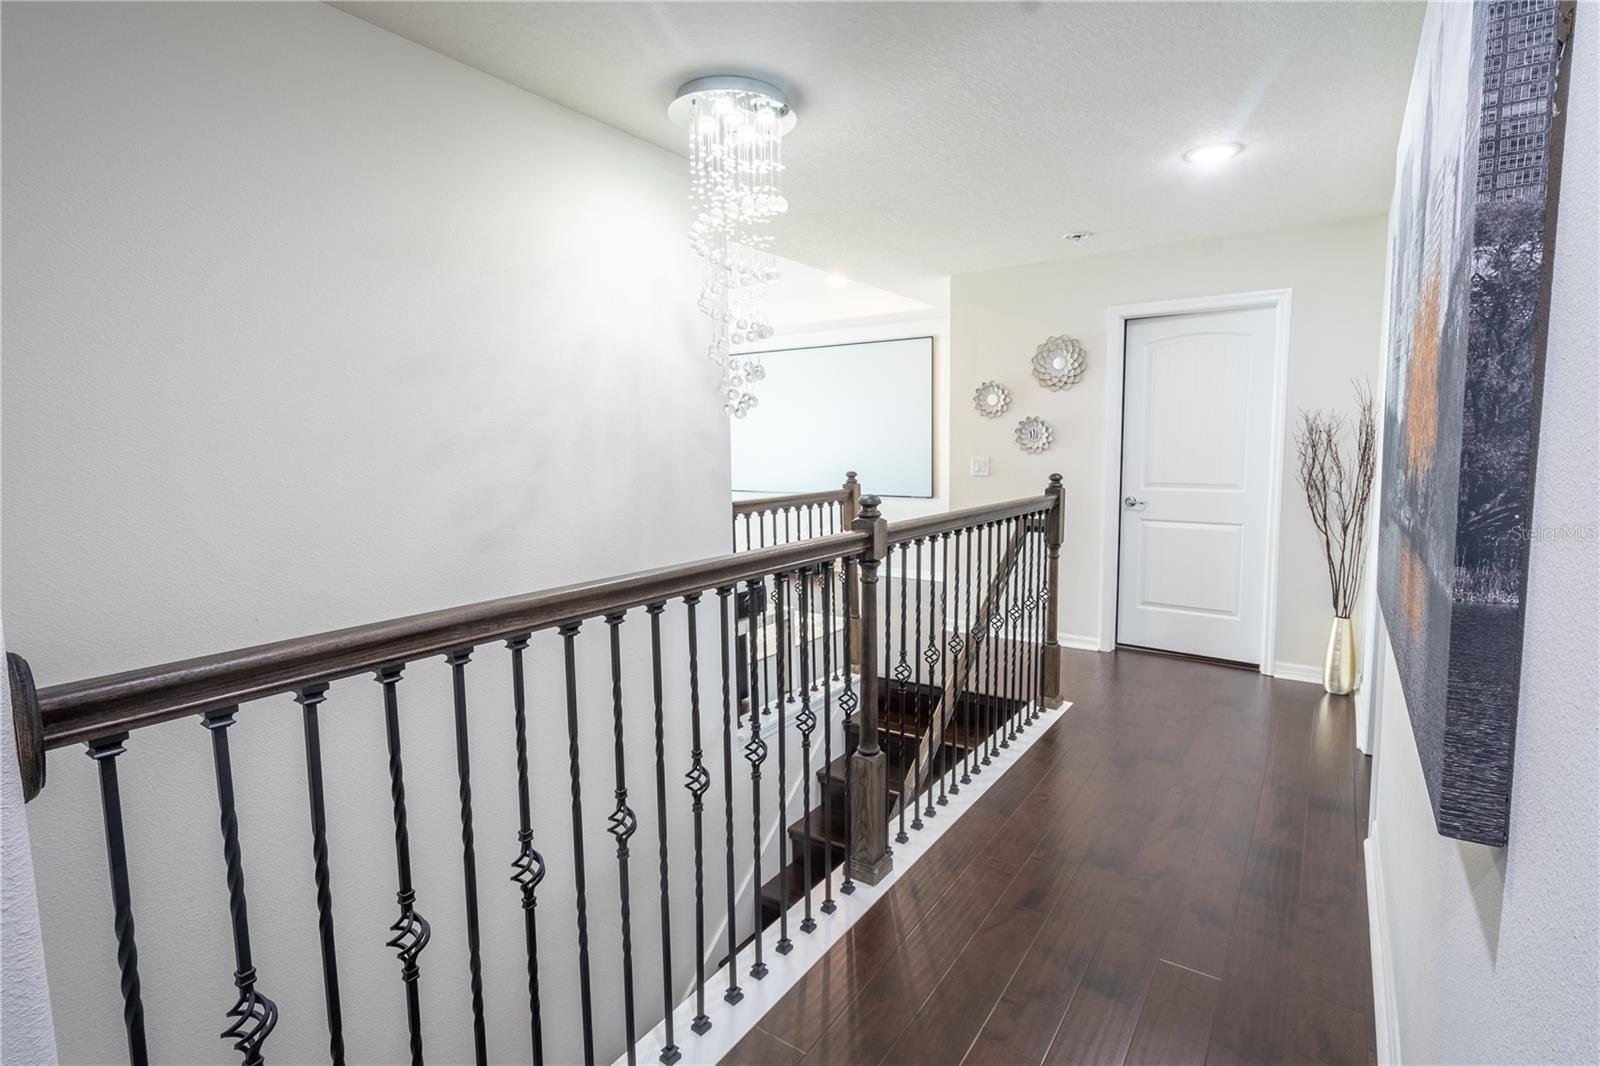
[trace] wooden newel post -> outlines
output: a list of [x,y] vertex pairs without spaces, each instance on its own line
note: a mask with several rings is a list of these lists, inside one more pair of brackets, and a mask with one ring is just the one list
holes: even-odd
[[860,742],[850,761],[852,850],[849,857],[851,877],[867,884],[878,884],[893,866],[888,846],[888,809],[886,801],[886,759],[879,747],[879,670],[877,641],[871,636],[878,632],[877,574],[881,560],[887,552],[887,522],[879,515],[879,498],[866,495],[851,528],[871,535],[860,557],[860,631],[868,637],[859,640],[860,710],[856,720]]
[[[860,646],[861,626],[859,570],[856,560],[848,557],[845,561],[845,575],[850,588],[849,609],[845,622],[851,662],[860,664]],[[848,471],[842,487],[844,496],[841,506],[841,529],[854,529],[861,507],[861,488],[856,471]]]
[[1050,475],[1046,493],[1054,502],[1049,514],[1046,531],[1047,551],[1047,581],[1045,615],[1047,625],[1043,652],[1045,702],[1048,707],[1055,708],[1062,705],[1061,646],[1058,639],[1059,611],[1059,556],[1064,537],[1064,491],[1061,474]]
[[13,653],[7,653],[6,658],[16,752],[24,800],[31,801],[42,789],[46,776],[44,733],[35,687],[29,665],[25,659]]

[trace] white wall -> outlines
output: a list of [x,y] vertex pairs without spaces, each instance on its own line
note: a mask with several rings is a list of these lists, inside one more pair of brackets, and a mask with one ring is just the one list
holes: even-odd
[[[781,327],[766,348],[786,348],[819,346],[932,335],[934,372],[933,407],[934,496],[930,498],[885,498],[880,512],[893,521],[949,510],[950,460],[950,323],[946,318],[897,318],[893,320],[847,325],[831,328],[824,325],[798,329]],[[733,499],[755,498],[759,493],[733,493]],[[874,494],[875,488],[864,480],[862,487],[863,494]],[[759,417],[760,407],[748,417]],[[845,471],[840,471],[838,481],[843,482]]]
[[[32,859],[20,777],[16,760],[9,684],[0,687],[0,707],[4,716],[0,723],[0,961],[0,1061],[11,1063],[47,1063],[55,1060],[56,1052],[39,921]],[[5,651],[0,637],[0,655]]]
[[[321,5],[6,5],[4,11],[4,614],[7,636],[44,684],[722,552],[727,532],[727,431],[695,301],[700,273],[684,242],[683,161]],[[221,1061],[231,1054],[217,1037],[235,993],[207,734],[191,719],[138,732],[121,761],[150,1048],[161,1061]],[[298,708],[287,697],[246,708],[232,734],[260,986],[284,1012],[268,1058],[308,1062],[326,1055]],[[400,1061],[406,1045],[398,962],[383,944],[394,916],[393,845],[378,686],[363,677],[336,684],[324,709],[335,907],[348,1043],[367,1061]],[[93,765],[76,748],[51,755],[49,788],[28,807],[61,1055],[66,1062],[117,1061],[125,1055]],[[437,659],[412,665],[400,689],[419,905],[436,933],[421,962],[428,1055],[449,1062],[470,1058],[457,806],[447,668]],[[508,877],[516,846],[507,653],[489,646],[468,667],[491,1058],[528,1054],[520,906]],[[535,806],[550,872],[540,906],[550,1058],[570,1062],[577,1048],[567,784],[555,636],[540,635],[531,654]],[[620,1051],[614,846],[603,830],[611,793],[603,625],[582,632],[584,777],[596,996],[605,1058]],[[628,670],[629,776],[640,824],[633,852],[640,1031],[659,1017],[653,797],[645,674]],[[668,738],[674,857],[688,855],[683,628],[673,603],[665,643],[674,696]],[[623,626],[631,663],[641,662],[645,624]],[[693,927],[683,891],[674,903],[678,936]],[[701,654],[714,653],[714,616],[706,607]]]
[[1597,324],[1600,144],[1594,103],[1600,99],[1600,20],[1588,9],[1579,11],[1560,203],[1532,523],[1537,535],[1531,545],[1509,841],[1501,850],[1438,836],[1392,653],[1386,647],[1369,845],[1379,984],[1394,991],[1378,1008],[1393,1020],[1388,1034],[1380,1030],[1380,1051],[1395,1061],[1422,1063],[1494,1062],[1592,1063],[1600,1060],[1600,716],[1600,566],[1595,455],[1600,452],[1600,385],[1594,348]]
[[[956,508],[1041,492],[1053,471],[1064,475],[1067,523],[1061,557],[1060,631],[1066,641],[1095,647],[1099,642],[1103,545],[1117,533],[1104,512],[1107,438],[1107,310],[1120,305],[1283,288],[1292,289],[1287,432],[1301,406],[1351,410],[1351,379],[1372,379],[1380,333],[1384,254],[1384,219],[1369,218],[1199,241],[1125,253],[1084,256],[952,278],[951,441],[951,505]],[[1285,432],[1276,663],[1319,673],[1331,612],[1322,550],[1294,479],[1292,438]],[[1032,380],[1029,362],[1039,342],[1062,332],[1079,338],[1088,348],[1088,372],[1074,389],[1052,394]],[[1057,434],[1052,449],[1040,455],[1024,455],[1011,440],[1016,422],[1030,413],[1046,418]],[[1004,418],[981,418],[967,401],[978,383],[993,377],[1012,389],[1013,401]],[[986,480],[968,476],[968,459],[989,456],[992,474]]]

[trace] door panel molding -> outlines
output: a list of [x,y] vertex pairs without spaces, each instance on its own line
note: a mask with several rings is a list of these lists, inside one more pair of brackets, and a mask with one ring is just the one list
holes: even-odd
[[1103,473],[1099,650],[1110,651],[1115,647],[1119,548],[1122,509],[1121,488],[1126,339],[1128,320],[1197,313],[1268,308],[1274,312],[1272,380],[1269,397],[1269,435],[1274,444],[1268,458],[1266,546],[1262,561],[1265,594],[1260,671],[1270,675],[1274,671],[1278,598],[1278,567],[1287,408],[1288,355],[1292,289],[1276,289],[1113,306],[1107,310],[1107,337],[1106,442]]

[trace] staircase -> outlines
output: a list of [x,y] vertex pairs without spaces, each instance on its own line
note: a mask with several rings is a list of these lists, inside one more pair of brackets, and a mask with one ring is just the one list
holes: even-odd
[[[761,926],[763,930],[778,921],[780,914],[843,864],[847,851],[846,755],[840,755],[829,765],[815,771],[819,788],[811,811],[788,826],[790,862],[786,870],[766,881],[761,890]],[[883,678],[879,689],[887,695],[879,714],[879,743],[886,756],[890,812],[897,812],[917,752],[931,728],[941,693],[937,686],[905,684]],[[995,725],[1022,708],[1021,701],[963,692],[936,752],[932,772],[923,771],[919,797],[938,789],[939,773],[948,781],[951,769],[996,732]],[[847,745],[853,750],[856,742],[853,725]],[[809,877],[804,855],[810,850]]]

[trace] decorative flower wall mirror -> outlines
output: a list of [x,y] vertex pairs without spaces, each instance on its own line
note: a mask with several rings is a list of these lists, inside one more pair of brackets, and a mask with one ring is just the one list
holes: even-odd
[[1086,370],[1086,353],[1080,342],[1074,338],[1064,335],[1049,338],[1037,348],[1032,361],[1032,373],[1039,384],[1054,391],[1070,388],[1076,384]]
[[1029,416],[1018,423],[1014,435],[1015,442],[1024,453],[1037,454],[1044,452],[1051,446],[1053,439],[1053,432],[1048,424],[1036,416]]
[[974,394],[974,406],[978,413],[989,418],[997,418],[1009,407],[1011,397],[1006,387],[997,381],[987,381],[979,385]]

